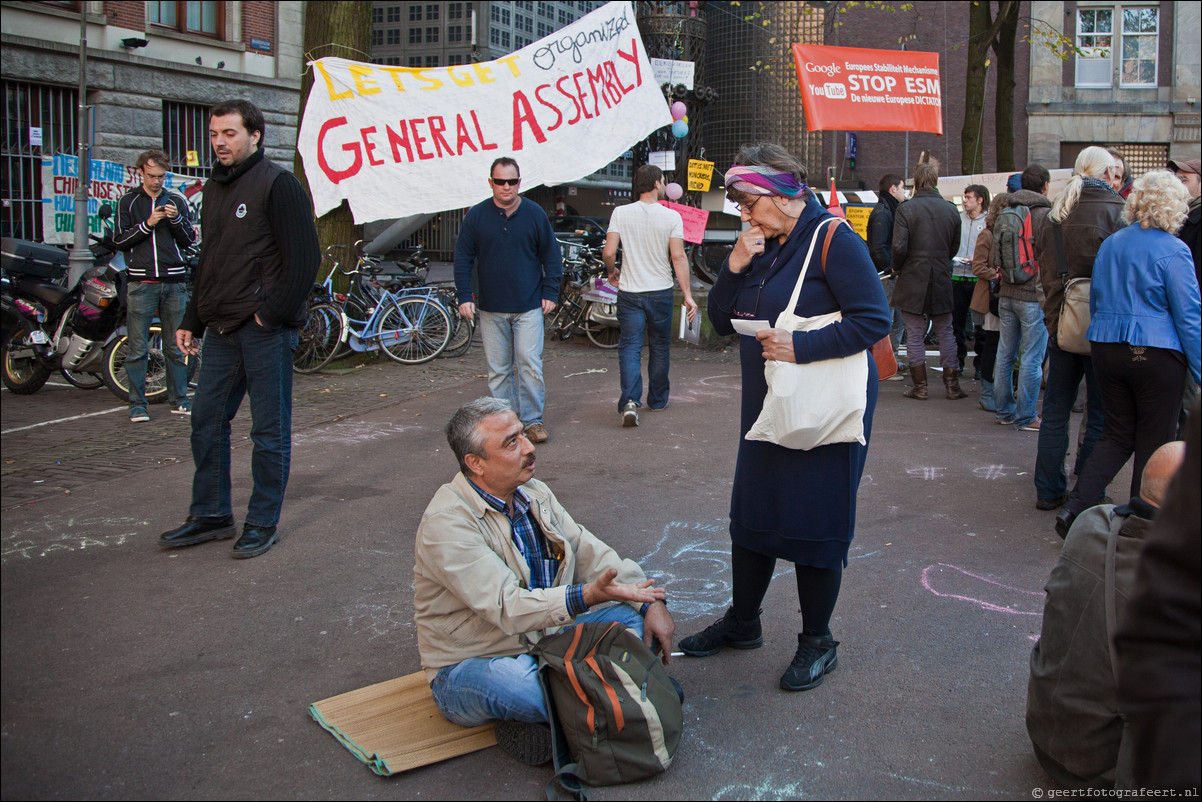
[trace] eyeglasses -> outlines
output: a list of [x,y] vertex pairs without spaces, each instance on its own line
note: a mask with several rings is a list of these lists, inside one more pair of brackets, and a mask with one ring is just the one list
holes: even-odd
[[491,182],[496,185],[502,185],[517,186],[521,181],[520,177],[518,178],[502,179],[490,178]]
[[750,213],[755,204],[765,196],[757,196],[755,200],[745,206],[739,203],[732,201],[732,203],[736,209],[741,213],[744,211]]

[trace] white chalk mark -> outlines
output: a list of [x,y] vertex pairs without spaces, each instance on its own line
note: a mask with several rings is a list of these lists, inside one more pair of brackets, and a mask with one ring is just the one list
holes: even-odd
[[592,374],[603,374],[607,373],[607,368],[600,368],[598,369],[590,369],[575,373],[565,375],[563,378],[569,378],[577,376]]
[[[920,580],[923,587],[933,594],[942,598],[949,598],[972,603],[988,611],[1005,613],[1013,615],[1038,616],[1042,615],[1042,606],[1035,599],[1022,597],[1037,597],[1041,602],[1044,595],[1042,591],[1028,591],[1012,587],[953,565],[943,563],[928,566],[923,569]],[[1036,611],[1019,610],[1017,601],[1004,606],[970,596],[936,590],[932,585],[932,577],[942,577],[944,568],[988,585],[978,592],[996,592],[994,588],[1011,593],[1020,594],[1018,601],[1034,605],[1038,604],[1040,609]]]
[[332,425],[307,430],[293,435],[293,444],[343,443],[373,441],[420,428],[420,426],[388,423],[374,423],[357,419],[343,421]]
[[1006,466],[999,464],[981,466],[972,470],[974,474],[983,479],[992,480],[1007,477],[1007,472],[1017,470],[1015,466]]
[[6,430],[0,431],[0,434],[8,434],[51,425],[83,419],[91,417],[110,414],[127,410],[128,406],[121,406],[96,412],[82,414],[74,416],[42,422],[26,426],[13,428]]
[[918,477],[927,480],[933,480],[942,478],[946,469],[945,467],[930,466],[926,467],[919,467],[906,470],[909,475]]
[[14,558],[32,559],[62,552],[84,551],[90,548],[122,545],[129,539],[139,534],[138,528],[148,526],[147,521],[131,518],[101,518],[79,519],[70,518],[64,523],[58,523],[47,520],[4,534],[0,541],[0,565]]

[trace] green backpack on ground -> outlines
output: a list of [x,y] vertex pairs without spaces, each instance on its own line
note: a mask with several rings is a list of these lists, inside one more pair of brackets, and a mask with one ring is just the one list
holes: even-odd
[[550,714],[556,775],[547,785],[548,799],[558,799],[560,788],[576,799],[587,798],[580,784],[604,786],[641,780],[664,771],[673,759],[681,737],[683,722],[681,697],[658,658],[631,629],[614,622],[588,622],[540,640],[533,648],[540,661],[540,675]]

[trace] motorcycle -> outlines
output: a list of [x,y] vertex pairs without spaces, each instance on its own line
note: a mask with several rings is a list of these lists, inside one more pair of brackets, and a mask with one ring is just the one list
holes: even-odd
[[[90,390],[101,386],[106,343],[110,340],[123,318],[124,258],[113,244],[111,224],[104,236],[91,235],[93,264],[79,275],[69,268],[67,253],[56,247],[26,240],[4,238],[0,263],[5,273],[0,294],[0,314],[3,318],[3,338],[0,342],[1,380],[15,394],[31,394],[40,389],[57,369],[69,383]],[[107,204],[100,209],[100,218],[107,223],[114,211]]]
[[574,330],[580,328],[594,346],[608,350],[617,348],[620,337],[616,308],[617,290],[608,282],[604,265],[596,250],[584,248],[574,243],[561,243],[564,250],[564,270],[558,306],[549,318],[549,327],[553,335],[563,340],[570,338]]

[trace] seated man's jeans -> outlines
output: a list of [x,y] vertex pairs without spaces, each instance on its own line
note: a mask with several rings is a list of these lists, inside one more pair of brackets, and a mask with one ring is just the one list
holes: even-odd
[[618,295],[617,314],[620,326],[619,355],[620,386],[619,411],[631,400],[638,406],[642,405],[642,381],[641,358],[645,331],[649,348],[647,404],[653,409],[661,409],[668,404],[670,391],[669,372],[671,329],[674,306],[674,289],[669,289],[640,293],[620,291]]
[[176,346],[175,331],[180,327],[188,299],[187,288],[183,282],[162,282],[141,281],[130,283],[127,290],[126,322],[128,341],[125,363],[130,395],[129,404],[131,409],[145,409],[147,402],[145,392],[149,347],[149,330],[157,310],[161,323],[162,352],[165,359],[165,381],[170,405],[175,406],[187,399],[187,369],[183,355]]
[[203,354],[193,406],[191,443],[195,467],[190,515],[198,517],[220,517],[232,514],[230,425],[245,396],[249,395],[251,411],[251,467],[253,487],[244,524],[249,527],[277,526],[290,470],[292,394],[292,354],[297,344],[298,332],[292,328],[263,329],[252,320],[227,335],[210,329],[203,340]]
[[[535,723],[549,721],[542,690],[537,677],[538,659],[529,654],[488,658],[470,658],[455,665],[442,667],[432,684],[432,693],[438,707],[448,721],[463,726],[479,726],[495,720],[509,720]],[[616,603],[582,614],[576,618],[575,625],[599,621],[616,621],[628,627],[641,637],[643,632],[643,619],[637,610],[626,604]]]

